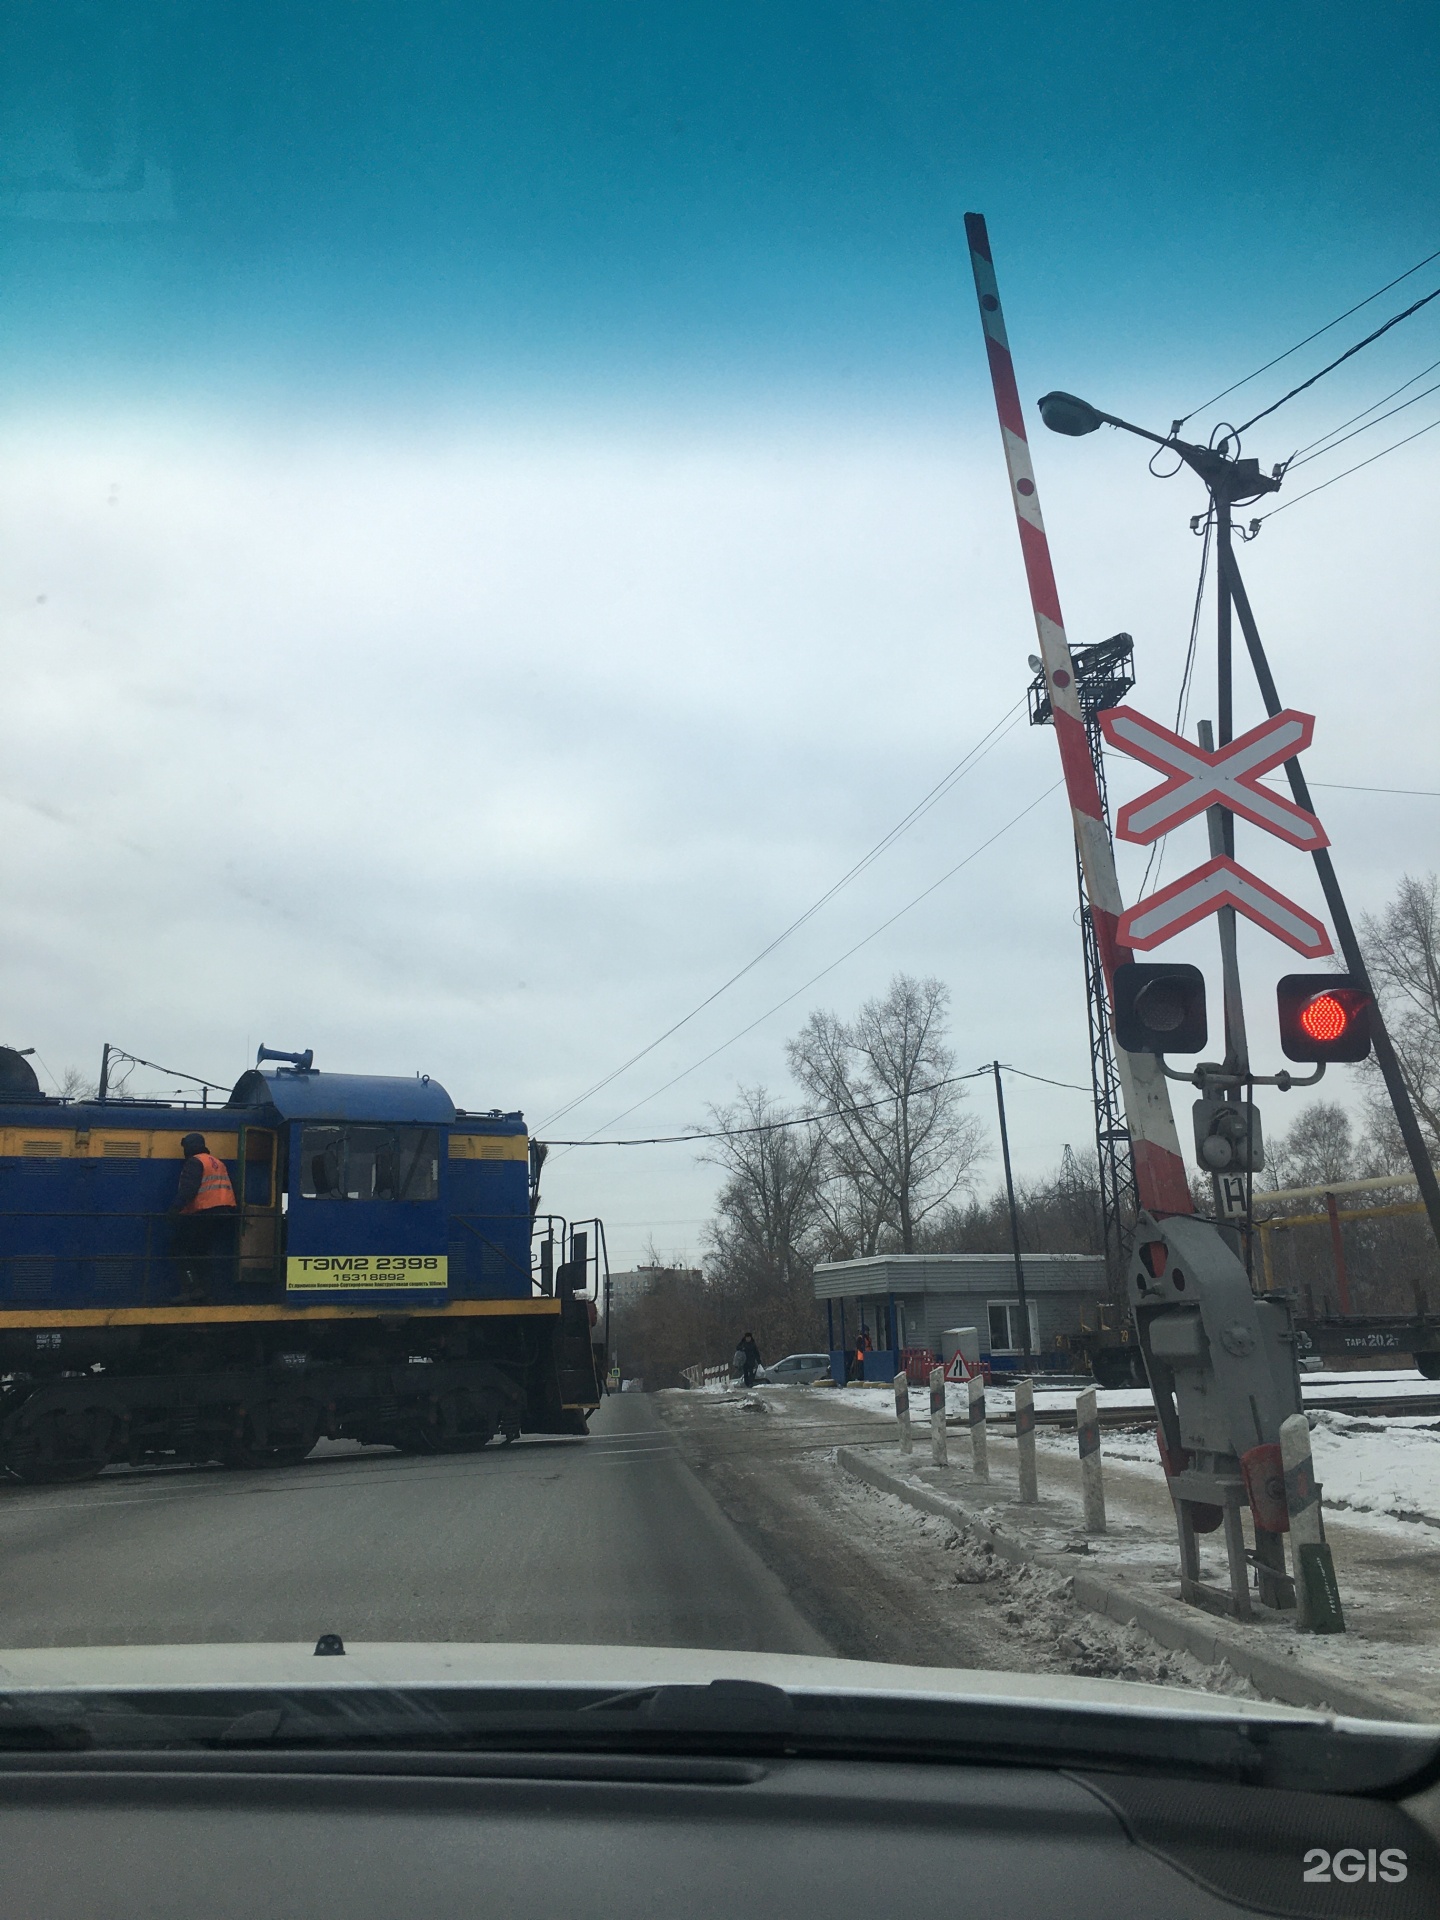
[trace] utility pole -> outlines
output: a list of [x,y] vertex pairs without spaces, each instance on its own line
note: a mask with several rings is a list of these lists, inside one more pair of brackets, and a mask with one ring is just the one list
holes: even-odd
[[[1193,470],[1206,486],[1216,518],[1220,605],[1219,696],[1222,746],[1229,739],[1224,729],[1231,712],[1230,614],[1238,615],[1262,700],[1271,719],[1284,711],[1234,553],[1232,508],[1279,490],[1284,469],[1262,475],[1257,459],[1231,452],[1228,438],[1206,448],[1178,439],[1178,426],[1165,436],[1095,408],[1072,394],[1055,392],[1041,398],[1040,411],[1050,429],[1070,437],[1084,436],[1107,424],[1170,451]],[[1369,1028],[1377,1060],[1437,1243],[1440,1239],[1440,1186],[1349,915],[1328,848],[1320,846],[1309,848],[1348,971],[1370,999]],[[1308,785],[1296,756],[1283,763],[1295,802],[1314,818]]]
[[1018,1217],[1012,1173],[1000,1064],[998,1060],[992,1063],[997,1102],[998,1117],[1011,1232],[1013,1258],[1019,1309],[1022,1325],[1022,1351],[1027,1362],[1032,1357],[1032,1347],[1026,1286],[1020,1246]]
[[[1436,1241],[1440,1246],[1440,1185],[1390,1036],[1327,848],[1317,848],[1311,854],[1347,969],[1371,997],[1370,1029],[1376,1057]],[[1219,549],[1220,578],[1235,607],[1267,715],[1276,716],[1283,708],[1231,545],[1228,540]],[[1313,812],[1308,784],[1297,757],[1283,763],[1295,803]]]

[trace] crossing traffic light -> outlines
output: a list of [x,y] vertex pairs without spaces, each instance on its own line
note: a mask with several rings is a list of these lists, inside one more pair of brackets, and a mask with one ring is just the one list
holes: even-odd
[[1285,976],[1278,983],[1277,995],[1281,1049],[1288,1059],[1301,1062],[1355,1062],[1366,1058],[1371,1050],[1371,1024],[1372,994],[1347,974],[1304,973]]
[[1127,962],[1115,968],[1113,983],[1115,1028],[1118,1044],[1127,1051],[1157,1053],[1199,1053],[1207,1044],[1206,994],[1204,976],[1196,966],[1179,963],[1152,964]]

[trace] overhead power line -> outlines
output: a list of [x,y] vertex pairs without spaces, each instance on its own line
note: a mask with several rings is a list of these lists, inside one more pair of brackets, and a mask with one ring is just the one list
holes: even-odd
[[1325,457],[1353,438],[1395,416],[1420,400],[1440,390],[1440,383],[1435,383],[1406,400],[1347,432],[1339,432],[1315,452],[1293,457],[1287,465],[1291,468],[1308,463],[1314,459]]
[[1297,450],[1288,464],[1292,466],[1301,463],[1325,442],[1329,441],[1398,395],[1433,371],[1440,367],[1440,360],[1437,360],[1368,406]]
[[636,1053],[553,1113],[544,1124],[551,1125],[585,1103],[678,1032],[775,951],[879,857],[928,811],[1012,729],[1006,725],[1025,704],[1023,696],[987,730],[965,756],[898,822],[874,846],[785,929],[697,1005]]
[[1440,799],[1440,790],[1425,790],[1405,789],[1383,786],[1356,785],[1349,783],[1337,783],[1317,781],[1308,782],[1311,788],[1320,788],[1413,797],[1428,797]]
[[1272,414],[1299,394],[1307,390],[1324,377],[1405,320],[1440,296],[1440,288],[1436,288],[1384,323],[1316,373],[1290,390],[1269,406],[1262,410],[1235,430],[1237,438],[1258,422]]
[[1440,417],[1424,427],[1383,449],[1366,459],[1300,494],[1293,497],[1266,513],[1251,520],[1249,530],[1252,536],[1268,519],[1296,505],[1407,445],[1440,425]]
[[[870,1112],[896,1103],[902,1096],[893,1094],[872,1101],[839,1107],[827,1112],[794,1116],[754,1125],[705,1131],[696,1129],[677,1134],[639,1138],[611,1139],[546,1140],[546,1146],[568,1148],[591,1147],[630,1147],[703,1142],[708,1140],[738,1138],[818,1124],[828,1120]],[[952,1075],[909,1091],[911,1098],[988,1074],[992,1069],[987,1066],[968,1073]]]
[[937,890],[1007,833],[1062,785],[1062,780],[1054,783],[1025,806],[985,841],[975,848],[953,867],[837,958],[761,1015],[650,1093],[604,1123],[577,1145],[587,1145],[606,1127],[615,1125],[673,1087],[743,1038],[812,987]]
[[[1001,1063],[1001,1070],[1040,1083],[1081,1093],[1087,1097],[1093,1097],[1093,1087],[1058,1080]],[[988,1069],[981,1069],[982,1073]]]
[[1192,409],[1174,423],[1172,431],[1176,432],[1191,418],[1235,392],[1338,325],[1440,256],[1439,248],[1339,315],[1242,378]]
[[[546,1140],[544,1145],[568,1149],[586,1147],[634,1147],[670,1144],[688,1144],[720,1139],[733,1139],[817,1124],[830,1120],[874,1111],[895,1104],[903,1097],[916,1097],[973,1079],[988,1077],[994,1070],[989,1064],[965,1073],[952,1075],[909,1091],[908,1095],[889,1094],[873,1101],[839,1107],[827,1112],[792,1116],[749,1126],[708,1130],[694,1130],[663,1136],[612,1139]],[[1078,1092],[1089,1098],[1093,1094],[1090,1087],[1057,1080],[1002,1063],[1000,1071],[1059,1088]]]

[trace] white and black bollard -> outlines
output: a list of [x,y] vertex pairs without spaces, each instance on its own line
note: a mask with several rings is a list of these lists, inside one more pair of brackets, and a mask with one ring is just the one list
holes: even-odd
[[983,1376],[975,1375],[968,1380],[968,1419],[971,1447],[971,1461],[973,1473],[978,1481],[989,1480],[985,1383]]
[[1076,1400],[1076,1423],[1086,1532],[1103,1535],[1106,1531],[1106,1516],[1098,1407],[1096,1390],[1092,1388],[1079,1393]]
[[946,1397],[943,1369],[937,1366],[931,1369],[929,1378],[932,1463],[938,1467],[948,1466],[948,1441],[945,1421]]
[[1019,1496],[1023,1504],[1038,1504],[1038,1487],[1035,1445],[1034,1385],[1027,1379],[1019,1379],[1015,1385],[1015,1427],[1018,1462]]
[[907,1375],[903,1370],[894,1376],[893,1382],[898,1430],[899,1452],[907,1455],[912,1452],[913,1443],[911,1426]]
[[1302,1631],[1329,1633],[1346,1631],[1330,1547],[1324,1538],[1320,1489],[1314,1474],[1309,1424],[1304,1412],[1288,1416],[1280,1425],[1280,1441],[1291,1543],[1298,1627]]

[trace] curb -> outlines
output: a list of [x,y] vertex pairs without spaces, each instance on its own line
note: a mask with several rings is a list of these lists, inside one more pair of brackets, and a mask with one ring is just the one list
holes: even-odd
[[1013,1564],[1037,1564],[1072,1575],[1075,1603],[1122,1625],[1136,1625],[1166,1648],[1187,1652],[1208,1665],[1223,1661],[1267,1696],[1293,1706],[1325,1710],[1351,1717],[1431,1724],[1437,1716],[1382,1687],[1366,1687],[1326,1673],[1294,1659],[1278,1658],[1250,1644],[1242,1635],[1203,1611],[1135,1594],[1123,1585],[1077,1568],[1063,1556],[1033,1551],[1018,1541],[988,1528],[958,1502],[906,1481],[883,1466],[846,1447],[836,1448],[836,1465],[852,1477],[913,1507],[961,1526],[992,1548],[996,1555]]

